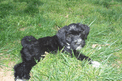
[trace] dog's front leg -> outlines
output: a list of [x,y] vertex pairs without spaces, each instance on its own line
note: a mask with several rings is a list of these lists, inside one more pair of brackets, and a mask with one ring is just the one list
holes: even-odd
[[88,60],[90,65],[91,63],[93,67],[99,67],[101,64],[99,62],[91,60],[92,59],[88,57],[75,50],[74,52],[74,56],[75,55],[77,59],[82,61],[83,60]]
[[74,53],[74,54],[77,59],[82,61],[83,60],[88,60],[91,65],[91,60],[92,62],[91,58],[88,57],[79,52],[75,50]]

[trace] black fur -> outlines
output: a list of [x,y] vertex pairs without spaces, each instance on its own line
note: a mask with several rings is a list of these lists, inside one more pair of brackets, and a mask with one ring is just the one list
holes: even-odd
[[73,50],[74,54],[78,60],[88,59],[86,60],[90,61],[92,60],[88,57],[78,52],[77,49],[78,49],[85,46],[85,39],[87,39],[87,36],[89,33],[90,28],[86,25],[85,25],[78,23],[77,24],[73,23],[74,24],[71,24],[60,29],[57,34],[51,37],[46,37],[37,39],[32,36],[27,36],[22,39],[21,43],[23,47],[21,51],[22,63],[20,63],[14,66],[15,74],[14,72],[15,80],[20,79],[24,81],[24,79],[27,79],[27,81],[30,77],[29,72],[30,74],[30,71],[35,64],[36,66],[36,61],[34,60],[38,60],[38,63],[42,57],[43,58],[45,57],[43,56],[45,52],[49,52],[56,53],[57,51],[62,49],[64,51],[62,52],[67,52],[71,54],[72,57],[72,52]]

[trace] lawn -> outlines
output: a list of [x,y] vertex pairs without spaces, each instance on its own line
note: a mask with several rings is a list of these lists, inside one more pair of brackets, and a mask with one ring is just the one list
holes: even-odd
[[[49,54],[34,67],[31,71],[31,77],[30,81],[121,81],[122,79],[122,1],[120,0],[0,0],[0,67],[4,69],[5,72],[9,71],[5,69],[2,67],[7,67],[11,69],[13,72],[13,68],[15,64],[21,62],[20,53],[21,48],[22,48],[21,44],[21,40],[24,36],[28,36],[32,35],[38,39],[38,38],[48,36],[52,36],[56,34],[59,29],[66,25],[68,25],[72,23],[80,23],[88,25],[90,28],[90,32],[86,41],[86,46],[82,49],[80,50],[83,54],[88,56],[94,60],[99,62],[103,65],[99,68],[94,68],[86,62],[84,61],[78,61],[75,57],[71,58],[70,55],[67,55],[59,51],[56,55],[50,54]],[[11,66],[10,68],[10,64],[12,64]]]

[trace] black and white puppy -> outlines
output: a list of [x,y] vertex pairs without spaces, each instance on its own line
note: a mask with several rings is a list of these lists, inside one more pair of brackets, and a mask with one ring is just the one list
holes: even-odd
[[78,23],[74,23],[72,24],[71,24],[67,26],[65,26],[59,30],[57,34],[51,37],[46,37],[37,39],[32,36],[27,36],[22,39],[21,43],[23,47],[21,51],[22,63],[20,63],[14,66],[14,71],[15,71],[14,75],[15,77],[15,81],[25,81],[29,79],[30,77],[29,72],[30,74],[30,71],[34,65],[36,65],[37,62],[35,60],[41,61],[39,60],[42,58],[44,58],[44,56],[43,56],[45,53],[46,52],[56,53],[58,50],[62,50],[64,51],[61,51],[66,53],[66,52],[71,54],[71,57],[73,53],[79,61],[80,59],[81,61],[85,59],[89,61],[89,63],[93,65],[95,67],[99,67],[100,63],[96,61],[93,61],[88,57],[84,55],[77,51],[78,50],[84,47],[85,45],[85,38],[86,40],[89,33],[90,28],[86,25],[85,25]]

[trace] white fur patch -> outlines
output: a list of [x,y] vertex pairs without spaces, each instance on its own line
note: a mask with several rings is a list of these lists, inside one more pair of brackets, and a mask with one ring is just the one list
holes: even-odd
[[78,50],[83,49],[81,48],[83,47],[79,46],[75,49]]
[[70,44],[69,43],[65,43],[67,44],[67,48],[70,49]]
[[71,28],[69,30],[75,29],[76,27],[77,26],[73,25],[69,27]]
[[97,68],[100,67],[101,64],[100,63],[96,61],[92,61],[91,64],[92,62],[92,66]]
[[78,39],[77,42],[79,45],[81,43],[82,39]]
[[[81,44],[82,40],[83,39],[78,39],[77,42],[77,44]],[[76,50],[78,50],[82,49],[81,45],[77,47]]]
[[15,81],[24,81],[26,80],[18,79]]
[[16,81],[28,81],[25,79],[16,79]]
[[70,49],[70,46],[67,46],[68,49]]

